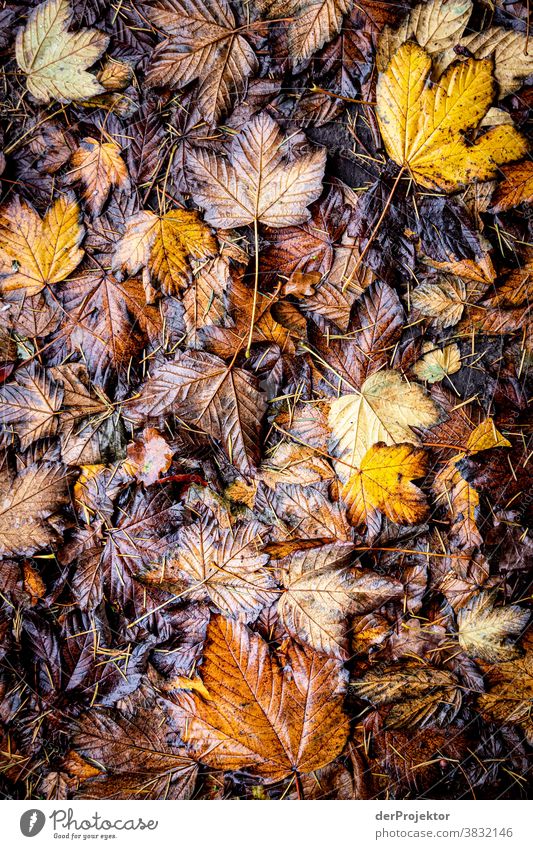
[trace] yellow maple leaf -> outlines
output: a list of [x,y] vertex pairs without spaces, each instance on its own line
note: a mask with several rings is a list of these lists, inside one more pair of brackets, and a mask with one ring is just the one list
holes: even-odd
[[424,494],[412,481],[425,475],[427,471],[427,456],[425,451],[407,443],[388,446],[383,443],[377,443],[370,448],[362,459],[360,468],[352,474],[342,490],[342,496],[348,508],[347,512],[350,523],[357,527],[368,525],[370,530],[373,525],[377,511],[384,513],[390,520],[402,525],[419,523],[427,517],[428,505]]
[[72,169],[69,174],[70,182],[81,181],[84,187],[83,197],[94,216],[100,213],[112,186],[126,187],[128,183],[128,172],[125,164],[120,155],[121,151],[120,147],[114,142],[101,143],[90,137],[85,137],[71,157]]
[[216,242],[208,226],[201,221],[195,212],[184,210],[174,210],[160,216],[148,211],[141,211],[129,219],[124,235],[117,247],[113,263],[114,270],[125,269],[131,274],[136,274],[142,267],[157,278],[165,294],[175,294],[185,287],[190,277],[189,258],[204,258],[216,254]]
[[431,85],[429,81],[432,65],[430,56],[414,42],[405,42],[394,55],[386,71],[379,76],[377,87],[377,112],[380,128],[387,152],[398,165],[408,169],[416,181],[425,187],[452,190],[473,180],[490,180],[498,174],[498,166],[522,158],[527,152],[527,142],[515,128],[509,125],[495,126],[469,146],[464,134],[477,128],[493,101],[496,87],[491,60],[469,60],[452,64],[436,84]]
[[27,295],[35,295],[47,285],[62,281],[74,270],[81,260],[84,252],[79,246],[84,234],[84,229],[79,222],[80,210],[77,201],[71,193],[58,198],[42,219],[29,203],[16,197],[0,211],[0,291],[9,292],[23,289]]
[[91,29],[82,29],[75,32],[68,32],[72,14],[68,0],[47,0],[35,8],[30,14],[25,28],[18,32],[16,42],[16,56],[18,65],[27,76],[26,80],[28,89],[35,99],[42,103],[47,103],[54,99],[64,103],[89,98],[105,90],[93,74],[85,70],[95,63],[106,49],[109,39],[103,32]]

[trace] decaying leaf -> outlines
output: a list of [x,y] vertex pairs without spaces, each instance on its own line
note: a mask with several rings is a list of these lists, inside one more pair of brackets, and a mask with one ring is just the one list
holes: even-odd
[[54,521],[61,511],[70,501],[66,468],[58,463],[46,462],[39,465],[29,466],[14,477],[4,470],[0,475],[0,549],[3,555],[30,554],[45,548],[58,538],[54,526]]
[[361,679],[351,682],[351,687],[359,697],[367,700],[376,706],[392,705],[386,719],[388,728],[398,728],[415,725],[423,726],[435,720],[442,722],[448,721],[454,717],[461,705],[461,692],[454,676],[445,670],[421,666],[411,663],[399,668],[387,667],[369,671]]
[[113,142],[105,142],[101,143],[91,137],[87,137],[82,140],[80,145],[73,154],[70,161],[71,169],[69,176],[70,182],[81,182],[84,186],[83,197],[92,213],[96,216],[100,213],[110,191],[113,186],[124,188],[128,185],[128,172],[125,164],[121,156],[121,149]]
[[257,59],[244,34],[238,31],[236,19],[229,3],[225,0],[158,0],[149,9],[150,20],[170,37],[155,50],[148,79],[151,85],[169,85],[173,87],[181,87],[197,79],[200,86],[198,106],[207,121],[212,124],[227,113],[236,96],[244,88],[247,78],[257,70]]
[[[191,276],[190,260],[194,258],[203,258],[216,254],[216,245],[209,228],[201,222],[195,213],[184,210],[173,210],[160,217],[149,211],[139,212],[127,221],[124,235],[116,247],[113,263],[115,269],[124,269],[135,275],[143,268],[158,279],[164,292],[168,294],[175,294],[185,287]],[[146,282],[151,279],[147,275]]]
[[259,437],[265,406],[264,396],[258,389],[256,380],[247,372],[227,365],[218,357],[202,352],[192,352],[181,354],[174,361],[160,367],[147,381],[140,396],[128,408],[128,416],[136,418],[154,418],[173,411],[186,422],[206,432],[217,440],[221,440],[229,460],[245,473],[249,472],[259,457]]
[[348,477],[352,468],[359,468],[367,451],[378,442],[393,445],[403,442],[420,444],[411,427],[429,427],[439,420],[439,412],[436,406],[419,385],[407,382],[400,374],[392,370],[384,370],[373,373],[363,384],[359,393],[344,395],[331,404],[329,419],[331,430],[330,451],[341,461],[339,474],[344,478]]
[[457,345],[453,343],[442,349],[434,347],[430,342],[423,344],[422,351],[423,357],[414,364],[413,371],[419,380],[425,380],[430,383],[434,383],[442,380],[447,376],[456,373],[461,368],[461,362],[460,351]]
[[349,544],[333,544],[301,551],[297,550],[279,563],[280,579],[284,589],[278,603],[278,614],[283,624],[295,639],[317,651],[342,659],[347,659],[349,643],[348,622],[351,615],[373,612],[385,603],[403,595],[403,588],[400,582],[354,567],[354,550]]
[[504,179],[499,185],[492,199],[492,209],[496,212],[500,212],[505,211],[522,203],[531,203],[533,200],[533,162],[527,159],[522,162],[507,166],[502,166],[502,171]]
[[530,615],[528,611],[514,605],[495,606],[491,593],[483,592],[477,595],[464,607],[458,612],[458,632],[460,645],[469,655],[493,662],[508,661],[516,656],[516,650],[511,640],[520,636],[529,621]]
[[269,18],[289,18],[290,22],[288,27],[289,49],[295,60],[307,59],[311,56],[340,30],[343,16],[349,11],[353,0],[287,0],[256,0],[258,6],[263,13],[267,13]]
[[299,224],[311,217],[307,206],[321,194],[326,152],[321,147],[287,162],[284,156],[283,137],[275,121],[266,112],[254,118],[232,142],[229,160],[220,158],[208,151],[199,149],[190,155],[188,162],[193,187],[192,191],[195,201],[206,210],[205,219],[212,225],[219,228],[239,227],[257,222],[273,227],[281,227]]

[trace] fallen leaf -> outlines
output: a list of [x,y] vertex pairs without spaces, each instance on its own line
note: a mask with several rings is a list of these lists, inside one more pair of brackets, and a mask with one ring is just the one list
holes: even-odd
[[303,644],[319,652],[345,660],[349,658],[349,638],[348,617],[374,611],[387,602],[402,597],[404,588],[400,582],[369,571],[355,568],[353,546],[337,543],[301,551],[297,550],[279,563],[280,580],[284,588],[277,607],[279,617],[290,635]]
[[80,145],[73,154],[70,161],[71,169],[68,176],[70,183],[81,182],[84,186],[83,197],[93,215],[99,215],[113,185],[124,189],[129,185],[128,172],[125,164],[120,155],[122,150],[115,142],[107,142],[101,143],[90,137],[86,137],[81,141]]
[[379,76],[377,87],[377,113],[381,131],[387,152],[398,165],[409,169],[415,180],[425,187],[451,191],[474,180],[488,180],[497,176],[499,166],[521,158],[528,152],[525,138],[512,126],[502,125],[492,128],[472,145],[467,146],[463,133],[476,128],[494,99],[495,86],[490,59],[479,61],[472,59],[452,65],[443,75],[436,86],[429,87],[428,80],[432,68],[430,56],[415,43],[409,42],[400,47],[393,57],[387,70]]
[[17,197],[0,211],[0,286],[3,292],[22,290],[28,295],[33,295],[41,291],[45,286],[63,281],[79,264],[85,252],[79,247],[85,232],[80,222],[80,209],[73,195],[69,194],[58,198],[50,208],[42,220],[31,205]]
[[422,349],[423,356],[413,366],[413,371],[419,380],[425,380],[430,383],[434,383],[442,380],[447,376],[455,373],[461,369],[461,357],[459,348],[454,342],[441,349],[436,347],[432,343],[428,342],[423,344]]
[[508,166],[502,166],[502,172],[505,179],[498,186],[492,198],[492,211],[497,212],[503,212],[517,206],[522,203],[530,204],[533,200],[533,162],[526,158],[523,162]]
[[362,460],[371,447],[380,441],[390,445],[406,442],[416,445],[420,443],[411,427],[429,427],[439,421],[439,412],[431,398],[427,396],[419,385],[407,382],[398,372],[387,369],[373,373],[364,383],[359,393],[344,395],[332,402],[329,417],[331,431],[330,452],[341,461],[338,468],[343,479],[348,477],[351,469],[360,468]]
[[29,466],[17,474],[15,478],[6,471],[0,472],[0,550],[3,555],[21,554],[28,555],[45,548],[58,539],[54,526],[54,520],[59,513],[69,502],[68,482],[66,469],[59,463],[43,462],[38,465]]
[[105,768],[105,774],[84,781],[76,797],[84,799],[188,799],[193,793],[198,769],[197,764],[189,758],[184,748],[175,745],[173,732],[161,710],[141,708],[131,717],[122,715],[119,711],[90,711],[80,720],[74,740],[75,751],[80,753],[90,761],[94,761]]
[[294,772],[308,773],[328,764],[341,752],[348,737],[348,725],[342,706],[347,677],[339,661],[304,651],[295,646],[289,648],[285,658],[290,674],[282,669],[264,641],[241,624],[215,616],[209,625],[201,679],[213,698],[207,702],[197,695],[180,694],[176,714],[181,721],[185,739],[202,763],[214,768],[229,770],[245,770],[267,782],[279,781]]
[[288,29],[289,49],[295,61],[309,58],[341,29],[342,18],[351,8],[352,0],[255,0],[262,13],[266,13],[269,18],[291,18]]
[[63,396],[61,385],[50,379],[46,372],[36,364],[32,363],[16,372],[14,381],[0,386],[0,423],[5,427],[9,425],[19,437],[21,450],[25,450],[34,441],[52,436],[57,432],[59,425],[59,417]]
[[224,0],[159,0],[149,8],[150,20],[170,37],[154,51],[147,84],[154,86],[182,87],[196,79],[199,84],[198,108],[207,122],[213,124],[226,115],[237,95],[242,92],[248,77],[257,71],[258,65],[254,52],[238,26],[230,4]]
[[128,406],[128,416],[135,419],[154,418],[175,410],[184,421],[205,431],[215,439],[221,441],[229,460],[246,474],[254,467],[259,455],[259,438],[262,418],[265,410],[264,396],[258,389],[256,379],[244,370],[228,366],[216,356],[202,352],[191,351],[177,355],[176,359],[158,368],[146,382],[139,397]]
[[[137,274],[143,267],[158,279],[164,292],[168,294],[177,294],[191,279],[190,258],[206,258],[216,253],[216,244],[209,228],[200,221],[196,213],[185,210],[173,210],[160,217],[149,211],[139,212],[127,221],[125,233],[116,248],[113,263],[114,269],[125,269],[131,274]],[[149,276],[144,282],[149,282]]]
[[109,41],[108,36],[98,30],[84,29],[73,32],[67,31],[73,16],[68,0],[46,0],[31,11],[24,29],[18,31],[16,41],[16,56],[18,65],[26,75],[28,90],[40,103],[48,103],[54,99],[63,103],[90,98],[105,90],[95,76],[87,71],[105,51]]
[[428,0],[428,3],[418,3],[404,19],[399,27],[394,29],[387,25],[380,35],[378,43],[377,60],[378,70],[385,71],[394,53],[402,44],[411,39],[415,40],[428,54],[435,54],[454,47],[458,43],[472,12],[472,0]]
[[425,476],[427,471],[427,456],[425,450],[414,448],[412,444],[402,443],[388,446],[380,441],[369,449],[361,460],[360,468],[352,473],[342,489],[342,496],[347,505],[349,521],[356,527],[367,526],[371,529],[375,526],[377,510],[383,512],[390,520],[400,524],[415,524],[424,521],[428,514],[428,505],[423,492],[411,482]]
[[170,553],[159,577],[157,573],[150,575],[151,582],[161,580],[171,591],[184,592],[189,598],[200,601],[209,600],[215,608],[226,616],[245,622],[253,621],[263,607],[275,601],[279,593],[276,584],[267,568],[269,557],[259,550],[265,529],[255,522],[243,524],[230,530],[220,529],[213,514],[205,511],[200,514],[199,521],[181,530],[179,534],[178,547]]
[[300,224],[311,216],[307,206],[321,194],[326,155],[322,147],[287,162],[282,146],[284,139],[275,121],[266,112],[254,117],[241,133],[233,139],[228,159],[219,157],[207,150],[198,149],[190,153],[188,159],[192,195],[196,203],[206,210],[205,220],[217,228],[233,228],[259,222],[272,227],[281,227]]
[[368,672],[359,679],[349,684],[359,698],[365,699],[377,706],[393,704],[387,716],[387,727],[392,728],[411,727],[415,725],[422,727],[435,720],[441,723],[452,721],[461,706],[461,692],[455,677],[445,670],[408,663],[398,668],[392,667],[382,667]]
[[155,428],[144,428],[141,438],[128,445],[126,466],[128,471],[148,486],[156,482],[161,474],[168,470],[172,462],[173,452],[167,441]]
[[512,660],[517,654],[517,650],[511,641],[521,635],[530,618],[530,612],[515,605],[495,606],[493,597],[487,592],[481,592],[475,596],[463,607],[459,610],[457,617],[459,642],[462,648],[467,654],[494,663]]

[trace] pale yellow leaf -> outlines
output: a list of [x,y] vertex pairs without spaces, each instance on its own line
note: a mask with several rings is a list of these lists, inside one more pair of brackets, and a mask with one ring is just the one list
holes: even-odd
[[442,349],[435,347],[433,343],[429,342],[425,342],[422,347],[423,356],[413,365],[413,371],[418,379],[433,383],[443,380],[447,376],[459,371],[461,364],[460,350],[455,343],[449,344]]
[[72,13],[68,0],[46,0],[30,12],[26,26],[17,33],[16,44],[16,56],[19,67],[25,73],[28,90],[38,102],[47,103],[54,99],[64,103],[90,98],[105,90],[95,76],[86,70],[101,57],[109,42],[108,36],[98,30],[82,29],[75,32],[68,31]]
[[365,454],[376,443],[383,442],[387,445],[408,442],[416,445],[421,444],[411,427],[430,427],[439,421],[439,411],[433,401],[417,383],[409,382],[394,370],[382,370],[371,375],[364,383],[359,393],[345,395],[333,401],[330,408],[329,423],[332,430],[330,444],[330,452],[343,463],[338,463],[340,476],[345,480],[354,468],[359,468]]

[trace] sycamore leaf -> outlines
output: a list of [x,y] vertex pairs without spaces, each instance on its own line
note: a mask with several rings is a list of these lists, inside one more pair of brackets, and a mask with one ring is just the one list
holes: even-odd
[[350,685],[358,697],[368,700],[377,707],[384,705],[394,705],[387,716],[387,726],[391,728],[410,727],[417,725],[422,727],[433,720],[441,723],[453,719],[462,704],[461,691],[455,678],[451,673],[445,670],[408,663],[400,667],[384,666],[371,670]]
[[151,21],[170,37],[155,50],[148,75],[148,85],[156,86],[182,87],[195,80],[199,82],[198,109],[209,124],[214,124],[229,111],[236,95],[242,91],[248,77],[258,70],[258,62],[252,49],[238,29],[233,11],[227,0],[158,0],[147,9]]
[[515,605],[495,606],[493,596],[488,592],[479,592],[457,614],[459,642],[463,650],[470,655],[494,663],[510,660],[517,655],[517,650],[510,640],[519,637],[530,619],[530,612]]
[[320,652],[345,660],[349,657],[349,637],[347,619],[350,614],[361,614],[374,611],[387,602],[403,596],[403,586],[399,581],[365,570],[354,568],[354,551],[350,544],[335,543],[308,550],[297,551],[279,563],[280,580],[285,590],[279,600],[277,610],[281,621],[290,635],[300,642]]
[[68,316],[66,326],[68,333],[66,343],[67,350],[83,350],[91,377],[99,383],[104,382],[110,370],[120,371],[127,368],[148,342],[157,340],[161,331],[161,315],[155,307],[146,305],[145,295],[140,281],[134,278],[119,282],[112,274],[98,270],[88,269],[69,281],[61,290],[62,302]]
[[[269,557],[259,551],[265,527],[253,521],[230,529],[222,529],[212,512],[203,510],[200,515],[199,521],[180,530],[178,547],[169,554],[161,574],[161,581],[172,591],[181,592],[185,586],[188,598],[199,601],[210,600],[215,607],[226,616],[248,622],[255,620],[261,609],[275,601],[279,594],[274,579],[266,568]],[[157,573],[150,578],[157,581]]]
[[177,693],[175,713],[182,726],[182,735],[197,757],[209,767],[226,770],[244,770],[268,782],[279,781],[294,772],[308,773],[328,764],[342,751],[348,736],[348,723],[342,705],[346,682],[346,674],[340,662],[291,645],[285,655],[283,671],[264,641],[242,624],[214,616],[209,625],[201,673],[203,682],[212,697],[208,701],[197,694]]
[[413,371],[419,380],[425,380],[430,383],[434,383],[442,380],[448,375],[456,373],[461,367],[461,359],[459,347],[454,343],[448,345],[441,349],[436,347],[430,342],[425,342],[422,347],[422,352],[423,356],[413,366]]
[[343,17],[351,8],[353,0],[257,0],[257,4],[261,12],[267,14],[269,18],[289,18],[290,22],[288,27],[289,49],[294,60],[298,61],[309,58],[336,34],[340,31]]
[[121,151],[120,147],[114,142],[101,143],[89,136],[81,140],[80,145],[70,158],[71,170],[68,175],[70,182],[82,182],[84,186],[83,197],[93,215],[99,215],[106,200],[112,186],[126,188],[128,184],[128,172],[125,164],[120,155]]
[[523,162],[508,166],[503,166],[501,169],[505,179],[500,183],[493,196],[491,208],[493,212],[504,212],[523,203],[529,204],[533,202],[533,161],[526,158]]
[[86,70],[98,60],[108,45],[109,37],[97,30],[84,29],[73,32],[67,31],[72,15],[68,0],[46,0],[31,11],[25,28],[16,33],[16,56],[19,67],[26,75],[28,90],[40,103],[47,103],[54,99],[64,103],[76,100],[83,100],[101,93],[104,89],[95,76]]
[[407,382],[398,372],[387,369],[373,373],[364,383],[359,393],[345,395],[332,402],[329,415],[329,422],[331,429],[330,452],[343,463],[339,463],[339,473],[343,480],[349,477],[351,468],[359,469],[366,452],[379,441],[391,445],[406,442],[420,444],[411,427],[429,427],[439,421],[439,410],[431,399],[418,384]]
[[182,302],[184,310],[184,319],[188,333],[187,338],[188,347],[201,349],[203,340],[201,332],[204,328],[221,325],[226,317],[224,298],[225,291],[229,288],[231,280],[228,259],[222,255],[211,260],[207,260],[194,275],[192,281],[182,296]]
[[231,228],[244,226],[256,221],[275,228],[299,224],[309,219],[310,213],[307,207],[321,195],[326,155],[324,148],[316,148],[311,152],[287,161],[283,150],[284,138],[275,121],[265,112],[253,118],[232,141],[228,159],[219,157],[210,151],[202,149],[191,151],[188,158],[191,192],[196,203],[206,210],[205,219],[216,228]]
[[5,426],[10,424],[19,437],[21,450],[25,450],[35,440],[52,436],[58,431],[59,413],[63,397],[62,387],[48,376],[44,369],[32,362],[27,366],[17,371],[13,382],[0,386],[0,423]]
[[458,277],[444,275],[434,282],[422,283],[411,292],[411,304],[424,315],[434,319],[444,328],[455,325],[461,318],[467,299],[467,291],[466,282]]
[[491,61],[470,59],[452,65],[443,75],[437,84],[430,87],[431,57],[415,43],[407,42],[394,55],[387,70],[380,74],[377,85],[377,113],[382,136],[388,153],[398,165],[409,169],[415,180],[423,186],[451,191],[474,180],[489,180],[498,175],[498,166],[522,158],[527,152],[527,142],[514,127],[507,125],[496,126],[483,135],[471,147],[466,144],[464,134],[478,126],[494,99],[495,87]]
[[316,455],[312,448],[292,443],[283,442],[278,444],[267,460],[262,464],[259,474],[260,479],[270,488],[275,488],[277,484],[299,484],[303,486],[311,485],[334,477],[334,472],[326,460]]
[[57,535],[54,529],[54,520],[62,508],[70,502],[66,469],[61,464],[46,461],[39,464],[30,466],[19,472],[14,478],[6,471],[0,471],[0,555],[28,555],[44,548],[57,539]]
[[203,258],[217,254],[216,242],[209,228],[199,218],[197,213],[185,210],[173,210],[161,216],[149,211],[142,211],[132,216],[127,222],[124,235],[117,245],[113,261],[114,270],[125,269],[131,274],[136,274],[143,268],[158,279],[165,294],[177,294],[188,282],[191,275],[190,258]]
[[284,522],[288,528],[293,528],[301,536],[306,536],[312,538],[324,538],[330,540],[334,538],[344,541],[351,539],[351,530],[347,521],[341,504],[331,501],[327,495],[323,485],[302,486],[295,484],[283,484],[277,485],[273,491],[265,494],[279,523]]
[[85,799],[186,799],[192,795],[198,769],[197,764],[189,758],[184,748],[176,746],[173,732],[163,711],[154,707],[140,707],[132,717],[117,711],[90,710],[80,719],[73,743],[76,752],[105,768],[105,774],[84,782],[76,797]]
[[0,288],[4,293],[23,289],[28,296],[39,292],[47,285],[62,281],[77,267],[83,256],[83,250],[79,247],[85,232],[79,222],[80,210],[75,198],[71,193],[58,198],[41,220],[34,208],[25,201],[16,197],[0,211]]
[[342,496],[348,506],[348,516],[351,523],[357,527],[374,525],[376,511],[382,511],[390,520],[400,524],[415,524],[424,521],[428,513],[428,506],[424,494],[411,482],[415,479],[424,477],[427,471],[427,455],[423,449],[416,449],[409,442],[388,446],[382,443],[377,443],[368,450],[361,462],[360,468],[352,474],[342,490]]
[[173,412],[187,423],[203,430],[216,440],[221,442],[230,461],[247,475],[256,464],[259,457],[259,440],[262,419],[266,408],[264,394],[259,390],[256,378],[242,369],[226,365],[223,360],[213,355],[198,351],[191,351],[178,354],[175,360],[160,366],[146,382],[139,397],[127,406],[127,416],[141,422],[146,417],[154,418]]
[[377,56],[378,71],[384,71],[388,65],[393,54],[404,42],[413,39],[430,54],[438,53],[454,47],[461,37],[472,11],[472,0],[427,0],[427,2],[418,3],[404,19],[398,28],[394,30],[386,24],[379,38]]

